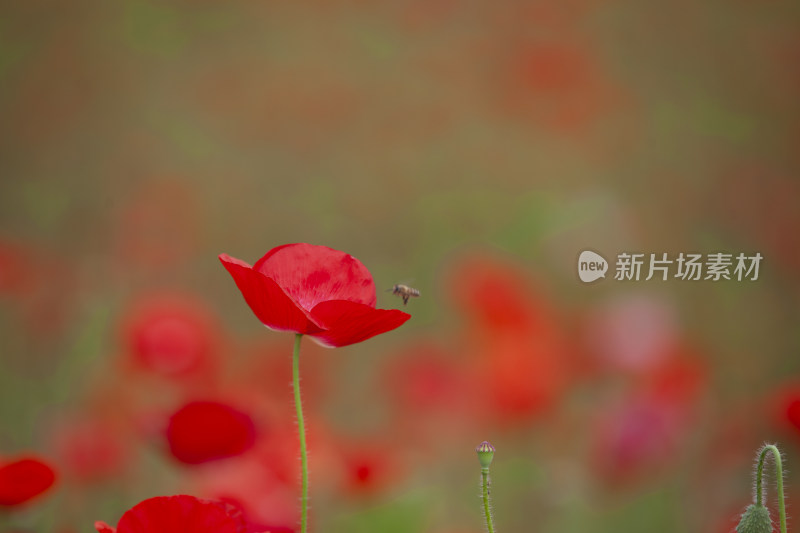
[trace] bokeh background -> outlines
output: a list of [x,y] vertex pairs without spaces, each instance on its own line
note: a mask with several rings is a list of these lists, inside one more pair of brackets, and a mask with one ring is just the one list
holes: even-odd
[[[89,532],[95,519],[115,523],[124,510],[151,496],[180,493],[228,499],[254,523],[293,532],[298,517],[297,448],[290,387],[292,336],[263,329],[216,258],[222,251],[252,263],[274,246],[292,241],[322,244],[354,254],[372,271],[381,308],[403,307],[399,299],[382,290],[403,281],[423,292],[405,308],[414,317],[400,329],[354,346],[327,351],[306,340],[301,358],[311,451],[312,530],[317,532],[470,533],[483,531],[475,445],[487,438],[496,446],[492,491],[497,529],[508,532],[730,532],[750,498],[752,456],[763,441],[780,443],[790,471],[800,462],[800,236],[800,112],[800,6],[795,2],[508,1],[414,0],[403,2],[5,2],[0,20],[0,462],[33,454],[56,470],[54,487],[29,501],[0,510],[0,520],[9,531]],[[585,247],[604,253],[762,253],[759,281],[578,282],[576,256]],[[210,460],[201,453],[209,428],[236,439],[222,443],[232,457]],[[175,421],[197,405],[213,405],[222,415],[188,414],[180,432]],[[789,498],[800,495],[800,477],[787,477]]]

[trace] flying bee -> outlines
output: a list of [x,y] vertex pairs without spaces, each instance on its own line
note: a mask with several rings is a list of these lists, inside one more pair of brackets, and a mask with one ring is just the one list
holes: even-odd
[[401,284],[395,284],[390,290],[393,294],[402,297],[403,301],[403,305],[406,305],[410,297],[415,297],[415,298],[420,296],[420,291],[411,287],[407,285]]

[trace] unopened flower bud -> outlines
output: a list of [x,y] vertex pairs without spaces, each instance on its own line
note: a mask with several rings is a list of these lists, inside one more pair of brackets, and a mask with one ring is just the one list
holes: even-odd
[[773,533],[772,522],[768,510],[765,506],[757,504],[751,504],[744,512],[739,523],[736,528],[736,533]]
[[476,447],[476,451],[482,468],[488,468],[492,462],[495,449],[488,441],[484,441]]

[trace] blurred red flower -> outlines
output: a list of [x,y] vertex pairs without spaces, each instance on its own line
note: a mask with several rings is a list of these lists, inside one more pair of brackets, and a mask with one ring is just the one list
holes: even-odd
[[250,416],[222,403],[210,401],[196,401],[186,404],[171,416],[166,432],[166,436],[172,455],[179,461],[189,464],[197,464],[238,455],[250,449],[255,442],[256,433],[254,423]]
[[35,457],[25,457],[11,461],[2,461],[0,468],[0,506],[15,506],[28,501],[43,493],[53,485],[56,479],[55,471],[46,463]]
[[400,462],[397,444],[381,439],[348,439],[340,442],[338,446],[342,488],[349,496],[360,497],[369,496],[377,494],[396,484],[405,471]]
[[786,432],[793,435],[794,438],[800,439],[800,382],[790,382],[781,386],[775,394],[768,400],[771,405],[770,409],[774,423],[777,427]]
[[154,294],[142,298],[133,305],[122,324],[122,336],[133,361],[137,366],[156,374],[168,377],[179,377],[209,367],[219,347],[221,333],[216,318],[203,302],[190,295],[168,294]]
[[785,413],[787,421],[793,426],[800,431],[800,395],[787,402],[785,406]]
[[[622,485],[640,480],[645,476],[663,473],[674,462],[685,447],[689,432],[694,422],[694,415],[699,406],[698,400],[702,387],[686,381],[684,376],[664,375],[664,381],[657,380],[652,388],[630,396],[623,405],[608,410],[599,417],[594,435],[594,464],[599,474],[608,482]],[[672,387],[664,388],[664,383],[674,379],[680,380],[695,388],[694,392],[686,391],[676,396]],[[673,381],[672,386],[678,386],[679,381]],[[689,380],[696,380],[695,376],[690,376]]]
[[201,499],[187,495],[153,497],[141,502],[123,514],[116,529],[101,521],[94,523],[98,533],[247,533],[251,531],[248,527],[239,509],[224,502]]
[[[208,464],[189,479],[185,490],[201,497],[224,501],[236,506],[248,524],[258,526],[273,533],[292,529],[299,521],[299,513],[296,507],[297,497],[296,488],[299,478],[299,468],[295,461],[299,452],[296,439],[292,439],[292,428],[288,427],[278,436],[271,435],[245,455],[229,461],[220,461]],[[318,463],[315,459],[315,471],[318,471]]]
[[271,329],[306,334],[325,346],[338,347],[360,342],[399,327],[411,316],[398,310],[376,309],[376,293],[372,276],[360,261],[348,254],[327,247],[300,243],[280,246],[272,249],[252,266],[222,253],[218,258],[234,279],[248,304],[259,320]]
[[62,418],[53,429],[51,440],[63,477],[74,483],[88,483],[117,478],[131,465],[131,451],[124,432],[118,422],[106,418],[84,415],[78,417]]
[[685,344],[678,344],[671,352],[668,358],[646,375],[641,376],[640,385],[647,395],[657,401],[670,405],[679,410],[690,410],[696,408],[698,401],[708,389],[710,369],[705,358],[697,349]]
[[[239,404],[249,406],[254,413],[257,405],[259,418],[265,418],[271,422],[284,421],[294,425],[294,414],[286,409],[287,402],[292,402],[292,369],[290,364],[286,364],[286,346],[271,336],[258,335],[256,339],[244,343],[235,349],[244,356],[236,364],[227,366],[231,371],[227,386]],[[314,408],[323,404],[331,386],[330,378],[335,360],[329,357],[328,349],[315,343],[310,343],[303,347],[303,358],[306,362],[306,366],[303,370],[302,384],[304,404]]]
[[593,433],[594,464],[599,474],[608,482],[622,485],[642,479],[646,475],[659,474],[675,462],[681,452],[685,447],[689,433],[703,404],[704,395],[708,389],[709,370],[700,352],[684,343],[677,343],[659,364],[647,373],[637,375],[631,386],[631,391],[621,404],[602,411],[596,420],[596,429]]
[[642,374],[653,371],[670,358],[678,347],[680,339],[680,333],[676,312],[669,302],[648,293],[623,293],[606,299],[589,312],[585,330],[587,352],[606,370],[613,372],[621,371]]
[[620,102],[619,90],[606,74],[599,58],[593,49],[567,38],[556,41],[511,42],[514,48],[503,48],[497,62],[501,69],[497,76],[499,105],[502,110],[523,120],[527,119],[555,131],[568,134],[579,134],[587,130]]
[[469,322],[470,328],[477,327],[480,331],[498,331],[523,332],[531,322],[539,321],[542,317],[536,299],[532,297],[529,278],[524,271],[507,262],[485,255],[475,255],[461,260],[448,275],[451,299]]
[[680,435],[680,427],[668,406],[657,402],[649,402],[640,398],[632,398],[627,403],[605,413],[599,418],[594,434],[594,464],[599,474],[606,480],[614,484],[624,484],[638,480],[642,474],[654,474],[662,471],[674,457]]
[[[8,318],[13,318],[35,344],[57,342],[70,318],[74,317],[74,299],[77,287],[74,265],[65,256],[57,256],[35,246],[32,242],[9,241],[0,237],[0,303],[6,300],[12,307],[14,313]],[[42,345],[40,353],[53,357],[58,352]],[[4,353],[13,358],[13,353]]]
[[432,341],[418,341],[400,349],[396,357],[383,359],[385,365],[382,370],[381,383],[382,390],[387,391],[393,401],[393,405],[400,407],[409,412],[416,418],[423,412],[428,416],[437,413],[444,413],[451,419],[456,411],[462,410],[469,412],[471,407],[470,392],[476,390],[463,371],[463,365],[456,354],[451,354],[444,348]]
[[474,392],[483,390],[480,376],[470,368],[468,356],[441,343],[428,339],[422,339],[400,346],[394,354],[380,358],[380,377],[375,383],[376,393],[384,396],[389,400],[388,427],[390,438],[403,439],[405,435],[414,434],[415,452],[429,456],[446,453],[445,449],[455,440],[471,437],[476,425],[476,413],[483,413],[482,395]]
[[23,296],[29,293],[36,284],[35,276],[30,267],[31,263],[40,260],[26,247],[20,244],[0,240],[0,296],[4,295]]
[[476,255],[460,262],[449,276],[452,298],[467,321],[463,337],[462,358],[465,364],[473,363],[473,373],[481,379],[484,386],[481,404],[492,419],[505,418],[510,421],[540,414],[549,410],[564,391],[571,377],[572,352],[555,310],[545,298],[534,288],[528,275],[512,263],[489,256]]

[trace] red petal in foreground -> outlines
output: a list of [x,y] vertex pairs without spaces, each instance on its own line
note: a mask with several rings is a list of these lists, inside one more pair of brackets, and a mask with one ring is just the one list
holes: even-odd
[[327,329],[319,333],[310,335],[325,346],[340,347],[360,342],[382,333],[395,329],[407,321],[411,315],[398,310],[387,310],[377,309],[363,304],[340,300],[320,302],[312,311],[313,318]]
[[[199,499],[193,496],[179,495],[156,497],[144,500],[122,515],[115,533],[245,533],[247,529],[246,523],[237,509],[222,502]],[[114,533],[114,529],[103,522],[96,522],[95,527],[99,533]]]
[[365,266],[357,259],[346,253],[323,246],[299,243],[280,246],[271,250],[254,265],[253,269],[272,279],[295,301],[306,310],[311,310],[321,302],[333,300],[345,300],[375,307],[376,301],[375,286],[371,275]]
[[39,495],[52,486],[55,481],[55,474],[52,468],[38,459],[32,458],[25,458],[7,463],[0,467],[0,506],[13,506],[21,504]]
[[255,426],[250,416],[222,403],[206,401],[199,401],[189,403],[176,412],[170,419],[166,434],[172,455],[182,463],[197,464],[238,455],[251,448],[255,441]]
[[315,324],[306,311],[293,301],[275,281],[265,276],[242,261],[231,257],[226,254],[220,254],[219,259],[231,275],[249,306],[259,320],[269,328],[280,331],[292,331],[298,333],[316,333],[321,329]]

